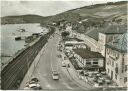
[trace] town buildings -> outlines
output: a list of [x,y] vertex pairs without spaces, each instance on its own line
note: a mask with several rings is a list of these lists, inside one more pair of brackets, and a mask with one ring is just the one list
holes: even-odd
[[[100,29],[97,28],[95,31],[95,29],[91,31],[87,34],[88,36],[89,37],[94,39],[97,44],[97,51],[95,52],[88,50],[85,49],[87,48],[77,47],[79,48],[74,48],[72,47],[71,50],[73,50],[73,55],[71,56],[74,56],[76,61],[77,61],[78,65],[82,67],[82,68],[86,68],[90,70],[98,70],[105,67],[107,75],[119,86],[127,87],[128,81],[127,82],[128,76],[128,64],[127,60],[128,55],[127,50],[127,40],[128,34],[125,32],[127,32],[127,28],[126,25],[119,25],[115,24],[117,25],[108,25],[106,28]],[[72,43],[64,42],[66,43],[65,47],[71,46],[74,46],[70,44]],[[82,37],[81,34],[80,37]]]
[[87,46],[84,42],[83,40],[76,38],[68,38],[63,40],[64,42],[64,47],[66,50],[70,50],[78,48],[87,48]]
[[124,34],[119,36],[118,38],[111,42],[106,44],[106,71],[108,75],[108,77],[109,75],[111,79],[116,82],[118,86],[120,86],[127,87],[128,83],[128,60],[127,61],[128,57],[127,59],[128,55],[128,45],[127,47],[128,42],[127,37],[128,39],[128,33],[124,33]]
[[87,48],[87,45],[84,43],[78,43],[74,44],[70,43],[66,43],[65,45],[65,49],[70,50],[80,48]]
[[105,55],[105,44],[106,44],[114,40],[120,35],[122,35],[122,34],[127,32],[128,31],[124,28],[127,28],[123,25],[119,26],[115,25],[113,25],[109,27],[103,31],[101,31],[99,32],[98,45],[98,49],[97,49],[99,53],[101,53],[104,57]]
[[87,70],[100,71],[98,70],[103,69],[104,65],[104,58],[100,53],[91,51],[87,49],[80,48],[78,49],[73,49],[73,54],[75,55],[73,55],[76,59],[76,60],[80,67],[86,68]]

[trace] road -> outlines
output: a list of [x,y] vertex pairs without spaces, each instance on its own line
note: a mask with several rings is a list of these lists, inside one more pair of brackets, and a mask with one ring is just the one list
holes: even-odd
[[[39,62],[36,67],[33,74],[33,77],[37,77],[40,81],[40,85],[41,85],[43,89],[55,89],[60,90],[58,89],[62,90],[65,89],[63,90],[76,89],[74,90],[78,89],[81,89],[81,87],[79,87],[73,79],[70,79],[70,76],[67,74],[66,69],[67,68],[62,68],[61,65],[61,61],[62,59],[57,57],[57,56],[59,53],[57,50],[57,46],[59,42],[59,35],[56,34],[55,36],[50,39],[49,40],[46,49],[45,47],[45,51],[42,55],[39,61]],[[57,68],[59,72],[60,78],[57,82],[57,80],[53,80],[52,77],[52,68],[55,68],[53,67],[57,67]]]
[[[49,91],[49,90],[53,91],[51,90],[58,91],[65,91],[69,90],[76,91],[100,91],[102,90],[97,90],[94,88],[91,89],[91,88],[87,86],[82,86],[79,82],[75,81],[78,79],[73,79],[72,75],[71,75],[67,69],[67,68],[61,66],[62,58],[58,58],[57,55],[61,53],[58,51],[57,50],[58,42],[59,44],[60,35],[59,35],[55,33],[54,36],[53,36],[49,39],[47,44],[44,49],[43,52],[40,57],[39,60],[38,64],[34,67],[34,70],[31,77],[35,77],[39,79],[41,87],[45,90],[43,91],[47,90]],[[59,80],[53,80],[52,77],[52,69],[56,66],[59,73]],[[25,77],[20,87],[20,89],[21,89],[25,88],[25,84],[28,80],[29,78],[30,80],[29,76],[26,75],[26,79]],[[29,75],[29,70],[28,73]]]

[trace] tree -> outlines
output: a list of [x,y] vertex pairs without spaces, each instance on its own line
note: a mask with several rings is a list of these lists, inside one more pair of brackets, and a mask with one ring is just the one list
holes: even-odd
[[65,37],[69,36],[70,33],[67,31],[65,31],[61,33],[62,38],[67,38]]

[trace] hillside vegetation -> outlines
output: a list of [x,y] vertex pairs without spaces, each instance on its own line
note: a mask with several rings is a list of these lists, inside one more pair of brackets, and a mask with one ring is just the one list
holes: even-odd
[[5,24],[13,24],[26,23],[41,23],[45,18],[41,16],[37,15],[21,15],[19,16],[10,16],[2,17],[1,20],[2,22],[0,23]]
[[67,11],[56,15],[52,16],[45,17],[37,15],[28,15],[14,16],[10,16],[2,17],[1,19],[1,23],[3,24],[7,24],[24,23],[37,23],[46,24],[54,22],[59,22],[65,20],[63,21],[71,22],[73,26],[74,30],[81,31],[82,33],[87,31],[85,30],[87,28],[92,26],[96,27],[100,27],[104,25],[105,21],[123,22],[127,23],[126,22],[127,14],[127,6],[128,2],[126,1],[122,1],[118,2],[112,2],[101,4],[97,4],[83,7]]

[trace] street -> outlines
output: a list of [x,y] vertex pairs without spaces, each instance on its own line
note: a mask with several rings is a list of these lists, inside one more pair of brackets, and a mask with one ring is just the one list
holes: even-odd
[[[60,53],[61,52],[57,51],[57,46],[59,42],[59,35],[55,34],[53,38],[53,35],[48,41],[46,48],[45,47],[44,52],[41,56],[39,62],[35,68],[34,73],[33,71],[32,77],[35,77],[39,79],[41,87],[44,89],[55,89],[66,90],[81,89],[81,87],[72,79],[71,78],[69,74],[66,69],[67,68],[61,67],[61,63],[62,59],[57,57],[58,53],[59,55]],[[53,80],[52,77],[52,71],[55,67],[59,73],[59,80]]]
[[[59,52],[57,50],[57,45],[59,41],[59,35],[55,35],[53,38],[48,41],[47,48],[44,50],[46,50],[44,54],[44,55],[41,56],[39,63],[37,66],[37,67],[34,72],[34,76],[38,78],[39,78],[41,85],[43,89],[75,89],[79,88],[73,81],[69,79],[63,71],[65,70],[61,70],[64,69],[64,68],[61,69],[61,65],[61,64],[58,62],[62,60],[58,58],[57,57],[57,56]],[[56,67],[59,72],[60,79],[57,81],[58,80],[53,80],[52,77],[52,69],[54,69],[54,67],[55,69]]]

